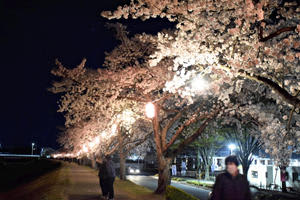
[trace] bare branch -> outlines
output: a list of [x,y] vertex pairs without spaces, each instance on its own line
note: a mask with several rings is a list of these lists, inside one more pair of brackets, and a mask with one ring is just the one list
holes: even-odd
[[278,30],[265,37],[263,37],[263,28],[261,25],[259,28],[259,40],[260,42],[264,42],[268,41],[268,40],[273,38],[281,34],[282,33],[286,32],[293,31],[296,29],[296,26],[289,27],[285,27]]

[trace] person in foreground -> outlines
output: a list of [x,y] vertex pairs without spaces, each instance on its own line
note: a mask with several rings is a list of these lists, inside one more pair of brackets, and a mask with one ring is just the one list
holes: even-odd
[[97,160],[98,164],[99,173],[98,173],[100,185],[102,192],[102,197],[104,197],[100,199],[107,200],[105,199],[113,200],[114,198],[114,190],[113,186],[115,178],[116,175],[114,166],[113,161],[112,161],[110,156],[106,156],[104,160],[99,159]]
[[248,181],[247,180],[244,176],[239,173],[238,167],[239,163],[236,157],[237,156],[230,156],[225,159],[226,170],[227,171],[223,173],[218,175],[215,182],[212,193],[211,200],[251,200],[251,195]]

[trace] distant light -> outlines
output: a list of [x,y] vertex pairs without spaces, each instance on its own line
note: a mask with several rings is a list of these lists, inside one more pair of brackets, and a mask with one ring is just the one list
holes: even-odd
[[149,118],[154,118],[155,116],[155,106],[152,102],[148,102],[150,103],[147,103],[145,108],[146,112],[146,116]]
[[228,146],[231,151],[233,151],[235,148],[236,150],[236,145],[235,144],[232,144],[228,145]]
[[191,85],[192,89],[196,91],[202,91],[207,89],[208,87],[208,82],[206,80],[199,76],[198,76],[192,81]]
[[117,130],[117,125],[115,124],[112,125],[112,130],[111,130],[113,135],[115,135]]
[[100,143],[100,137],[96,137],[95,141],[97,145],[98,144]]
[[86,145],[83,145],[83,149],[82,147],[83,152],[87,153],[88,151],[88,149]]
[[32,143],[32,146],[36,145],[34,144],[36,143]]

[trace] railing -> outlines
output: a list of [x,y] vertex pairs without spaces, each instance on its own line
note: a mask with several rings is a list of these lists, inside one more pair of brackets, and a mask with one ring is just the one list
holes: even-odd
[[26,157],[30,158],[31,157],[38,158],[41,156],[39,155],[32,155],[28,154],[30,155],[22,154],[0,154],[0,157]]

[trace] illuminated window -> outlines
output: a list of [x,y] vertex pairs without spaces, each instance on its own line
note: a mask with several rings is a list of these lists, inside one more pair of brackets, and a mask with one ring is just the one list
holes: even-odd
[[268,165],[273,165],[273,164],[272,160],[268,160]]
[[258,178],[258,171],[253,171],[251,172],[252,178]]

